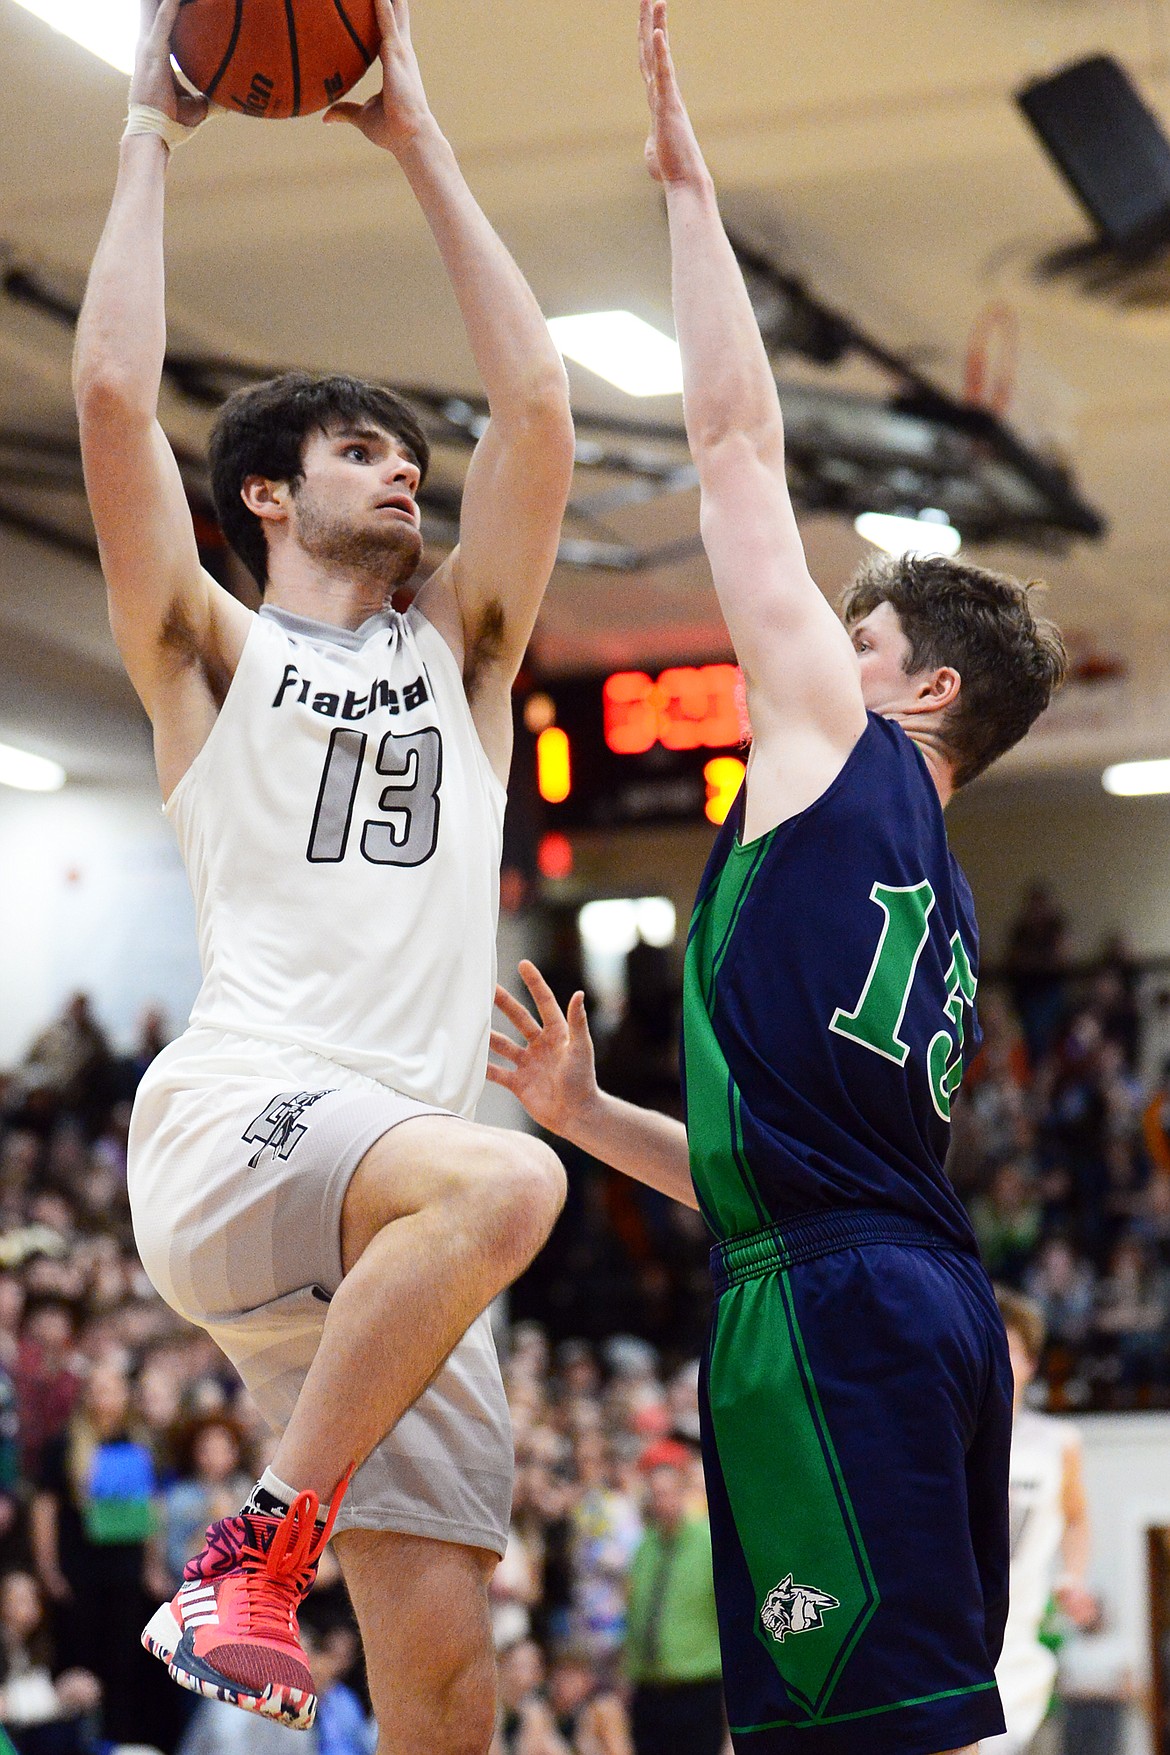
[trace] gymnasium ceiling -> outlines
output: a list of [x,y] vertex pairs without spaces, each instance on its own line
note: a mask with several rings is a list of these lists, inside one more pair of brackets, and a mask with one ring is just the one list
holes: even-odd
[[[1083,497],[1109,520],[1104,542],[1075,541],[1063,554],[970,546],[970,558],[1049,578],[1052,612],[1071,632],[1084,674],[1012,763],[1022,772],[1086,768],[1121,755],[1170,755],[1170,284],[1130,307],[1033,276],[1038,258],[1089,236],[1087,223],[1018,117],[1010,94],[1024,79],[1099,49],[1121,58],[1170,131],[1170,20],[1157,0],[682,0],[674,0],[675,54],[730,218],[760,248],[951,393],[962,393],[971,331],[989,306],[1007,306],[1021,338],[1007,418],[1032,445],[1071,464]],[[218,120],[171,167],[168,256],[171,339],[179,347],[263,364],[338,367],[400,383],[473,394],[475,375],[429,238],[393,165],[353,133],[308,121],[268,124]],[[479,197],[517,255],[548,315],[624,306],[669,329],[668,251],[661,199],[642,171],[643,99],[633,52],[634,0],[414,1],[414,33],[435,108]],[[20,266],[75,299],[100,229],[112,183],[126,80],[7,0],[0,0],[0,268]],[[147,740],[106,631],[101,577],[89,559],[0,528],[0,736],[58,756],[81,778],[141,776]],[[632,573],[564,566],[553,580],[533,654],[547,672],[720,656],[725,645],[702,560],[684,551],[696,528],[695,494],[688,487],[606,513],[613,541],[662,557]],[[69,438],[68,325],[0,296],[0,428]],[[847,521],[819,515],[804,522],[814,575],[835,594],[866,548]],[[633,402],[576,367],[570,368],[578,410],[677,426],[678,399]],[[162,407],[172,439],[198,453],[207,415],[173,396]],[[851,366],[833,382],[876,389],[869,368]]]

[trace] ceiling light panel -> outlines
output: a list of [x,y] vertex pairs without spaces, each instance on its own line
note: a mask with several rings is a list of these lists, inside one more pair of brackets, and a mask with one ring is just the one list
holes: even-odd
[[961,533],[951,525],[944,514],[923,514],[919,517],[896,516],[874,512],[864,512],[855,518],[855,529],[866,540],[885,552],[898,557],[913,554],[952,557],[958,553],[962,542]]
[[1106,769],[1102,777],[1103,789],[1116,796],[1145,796],[1170,793],[1170,760],[1157,759],[1116,764]]
[[132,73],[139,20],[139,8],[135,0],[16,0],[18,4],[59,32],[126,74]]
[[548,326],[562,355],[581,365],[625,393],[637,398],[681,394],[683,386],[681,358],[677,342],[629,311],[618,310],[552,318]]
[[55,792],[63,787],[67,778],[65,770],[57,763],[13,746],[0,743],[0,784],[21,790],[35,792]]

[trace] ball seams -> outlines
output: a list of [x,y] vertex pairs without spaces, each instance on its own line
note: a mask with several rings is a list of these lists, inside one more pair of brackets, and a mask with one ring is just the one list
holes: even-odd
[[235,11],[233,28],[227,49],[220,65],[204,94],[208,100],[212,100],[235,54],[242,26],[244,0],[235,0]]

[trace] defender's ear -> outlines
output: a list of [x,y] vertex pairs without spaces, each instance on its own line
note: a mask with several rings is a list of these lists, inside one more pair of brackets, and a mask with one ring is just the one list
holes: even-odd
[[917,689],[914,701],[910,704],[907,710],[912,713],[935,713],[949,708],[957,700],[962,684],[961,674],[952,667],[946,666],[924,676]]
[[290,494],[289,483],[281,481],[273,481],[260,475],[250,475],[245,478],[241,486],[241,497],[248,510],[261,519],[280,522],[287,519]]

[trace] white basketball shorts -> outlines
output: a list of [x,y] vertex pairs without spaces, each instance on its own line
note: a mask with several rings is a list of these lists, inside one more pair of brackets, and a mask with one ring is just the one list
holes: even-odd
[[[414,1116],[447,1113],[399,1094],[368,1078],[301,1048],[192,1027],[150,1066],[136,1096],[129,1138],[129,1189],[136,1242],[147,1273],[165,1301],[182,1316],[208,1331],[238,1371],[264,1417],[279,1432],[287,1422],[320,1339],[330,1300],[341,1283],[340,1213],[349,1180],[367,1150],[386,1132]],[[510,1516],[513,1464],[511,1425],[489,1319],[485,1311],[455,1348],[433,1381],[356,1473],[335,1526],[394,1530],[504,1552]]]

